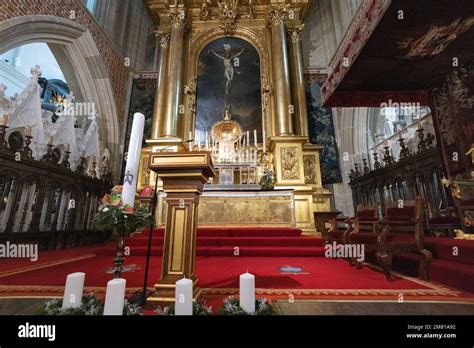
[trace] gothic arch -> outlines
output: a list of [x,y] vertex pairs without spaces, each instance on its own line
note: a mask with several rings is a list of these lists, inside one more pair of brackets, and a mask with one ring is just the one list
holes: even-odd
[[36,15],[12,18],[0,23],[0,36],[7,39],[0,41],[0,54],[18,46],[36,42],[43,42],[47,43],[58,60],[65,75],[73,90],[77,91],[76,96],[82,97],[83,101],[94,102],[98,116],[100,137],[105,147],[109,147],[111,154],[111,162],[115,165],[111,169],[117,176],[120,169],[120,134],[119,119],[110,81],[101,56],[90,32],[83,26],[73,21],[52,16]]

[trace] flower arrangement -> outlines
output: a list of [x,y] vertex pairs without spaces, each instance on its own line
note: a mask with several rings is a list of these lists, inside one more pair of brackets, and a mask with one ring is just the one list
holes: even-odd
[[[197,316],[208,315],[212,315],[212,307],[208,307],[205,300],[200,297],[194,301],[193,302],[193,315]],[[160,308],[162,307],[156,307],[158,308],[154,311],[159,315],[175,315],[175,308],[174,303],[169,306],[162,309]]]
[[[103,303],[92,293],[82,296],[81,306],[77,308],[62,309],[62,299],[56,299],[48,301],[44,304],[36,311],[35,315],[103,315],[104,307]],[[142,308],[136,304],[131,304],[126,298],[125,300],[123,314],[127,316],[142,315]]]
[[264,168],[264,173],[261,178],[259,184],[261,189],[265,191],[270,191],[274,189],[275,180],[275,176],[273,171],[268,168]]
[[[239,304],[239,299],[229,296],[224,300],[224,304],[217,310],[217,315],[251,315],[241,308]],[[252,315],[276,315],[277,312],[271,303],[265,298],[261,299],[256,299],[255,309],[255,313]]]
[[114,262],[115,266],[114,271],[114,278],[119,278],[123,269],[124,253],[124,237],[132,232],[136,231],[138,228],[143,227],[152,223],[151,213],[144,207],[139,205],[136,209],[128,204],[123,204],[122,197],[122,190],[123,186],[119,185],[113,187],[111,194],[106,194],[101,200],[101,204],[97,212],[94,217],[94,225],[97,230],[113,230],[114,235],[118,236],[117,249],[117,253]]
[[135,208],[127,204],[124,205],[122,201],[122,185],[117,185],[112,188],[111,194],[106,194],[101,200],[101,204],[97,212],[94,217],[94,225],[96,229],[101,231],[113,229],[115,227],[117,228],[117,232],[128,234],[135,231],[138,228],[145,226],[151,222],[151,216],[148,210],[142,206]]

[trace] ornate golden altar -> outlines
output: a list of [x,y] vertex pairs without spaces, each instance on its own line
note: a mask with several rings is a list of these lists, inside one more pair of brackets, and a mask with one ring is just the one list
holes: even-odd
[[[146,159],[150,152],[164,149],[174,151],[183,148],[182,142],[197,138],[196,126],[196,82],[199,77],[198,57],[207,44],[221,38],[232,37],[243,39],[255,47],[259,55],[261,78],[261,119],[263,139],[255,144],[241,142],[238,148],[247,156],[242,164],[237,153],[227,164],[222,148],[212,141],[190,145],[191,150],[199,149],[211,151],[218,175],[210,185],[206,185],[200,210],[200,223],[211,224],[211,215],[215,218],[216,224],[241,224],[237,219],[218,219],[215,215],[224,211],[206,202],[206,195],[219,194],[218,201],[227,202],[223,197],[229,196],[228,202],[236,197],[233,189],[239,189],[243,185],[249,185],[246,194],[254,196],[256,202],[266,196],[258,191],[258,181],[264,166],[271,166],[275,172],[277,189],[291,191],[294,218],[287,219],[307,233],[315,233],[313,211],[330,211],[330,192],[322,187],[319,160],[321,147],[310,143],[308,137],[307,105],[303,77],[303,64],[301,35],[303,27],[302,22],[309,10],[310,0],[303,0],[282,2],[273,0],[238,1],[182,1],[146,0],[149,9],[159,26],[156,33],[160,48],[160,58],[151,139],[147,140],[148,147],[143,149],[139,187],[154,185],[154,173],[150,173]],[[272,211],[271,205],[261,212],[266,215],[261,224],[271,224],[272,215],[278,214],[279,209]],[[226,121],[226,113],[230,110],[226,95],[226,109],[217,111]],[[160,202],[158,210],[163,209],[162,187],[160,187]],[[221,180],[223,174],[233,182]],[[241,134],[248,134],[249,129],[241,129]],[[158,224],[162,213],[158,212]],[[213,189],[213,185],[217,185],[218,190]]]

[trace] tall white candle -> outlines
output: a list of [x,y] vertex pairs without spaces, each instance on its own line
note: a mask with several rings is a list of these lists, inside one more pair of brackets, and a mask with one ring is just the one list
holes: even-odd
[[193,307],[193,283],[191,279],[184,278],[179,280],[175,284],[175,315],[192,315]]
[[255,313],[255,276],[247,272],[247,273],[240,275],[240,289],[239,289],[240,307],[248,313]]
[[104,315],[123,315],[123,311],[125,294],[126,284],[126,280],[121,278],[110,280],[107,284],[106,296],[105,300],[104,311]]
[[263,152],[266,153],[266,136],[264,128],[262,131],[263,141]]
[[254,144],[257,149],[258,140],[257,139],[257,131],[258,130],[254,129]]
[[250,140],[249,135],[250,134],[248,130],[246,134],[247,142],[247,147],[249,147]]
[[72,273],[67,276],[66,281],[63,299],[62,309],[70,308],[77,308],[81,306],[83,290],[85,278],[85,273],[79,272],[75,272],[77,273]]
[[144,130],[145,116],[140,113],[135,113],[133,119],[132,128],[128,150],[124,181],[123,185],[122,200],[124,204],[129,204],[130,206],[134,206],[135,197],[137,184],[138,172]]
[[206,130],[205,137],[205,145],[206,151],[207,151],[209,147],[208,142],[209,141],[208,137],[208,133]]
[[193,132],[189,131],[188,140],[192,140],[192,133]]

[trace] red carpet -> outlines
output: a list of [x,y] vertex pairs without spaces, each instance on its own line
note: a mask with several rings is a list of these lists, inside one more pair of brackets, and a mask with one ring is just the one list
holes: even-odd
[[[321,238],[301,236],[301,231],[296,229],[252,228],[237,228],[233,229],[198,229],[198,253],[196,271],[200,286],[206,296],[221,299],[223,295],[235,294],[238,290],[238,276],[247,271],[256,275],[257,295],[273,298],[287,298],[291,294],[300,299],[387,300],[397,300],[400,293],[404,295],[405,300],[462,301],[473,302],[474,295],[445,287],[433,282],[425,282],[397,275],[394,282],[387,282],[383,273],[366,266],[357,271],[345,261],[325,258]],[[0,296],[58,296],[62,295],[66,274],[80,271],[86,273],[86,289],[103,294],[107,281],[112,278],[113,258],[116,249],[113,242],[100,246],[48,252],[41,252],[39,262],[22,264],[12,270],[12,263],[0,264]],[[474,242],[444,239],[427,238],[426,245],[433,250],[434,257],[431,273],[431,279],[469,292],[473,283],[472,264]],[[131,256],[126,257],[125,270],[122,275],[127,281],[127,289],[131,292],[138,290],[143,282],[147,237],[145,232],[127,239],[126,245],[130,248]],[[148,285],[151,289],[159,278],[161,269],[161,253],[163,241],[163,230],[155,230],[153,236],[153,255],[151,259]],[[416,268],[416,260],[409,255],[401,256],[394,262],[396,267],[405,268],[408,273]],[[453,242],[460,250],[456,259],[452,255]],[[296,270],[282,271],[282,267],[301,268]],[[239,247],[239,256],[234,256],[235,247]],[[90,257],[92,252],[97,255]]]
[[[237,253],[241,256],[260,256],[264,257],[273,256],[324,256],[324,251],[323,242],[321,238],[301,236],[301,230],[292,228],[199,228],[197,240],[197,256],[233,256]],[[148,231],[143,232],[127,239],[126,244],[130,249],[130,256],[145,256],[147,252],[148,235]],[[163,250],[164,230],[162,229],[153,230],[151,255],[158,256],[162,255]],[[111,244],[107,246],[95,249],[94,253],[99,256],[112,256],[116,254],[115,245]]]

